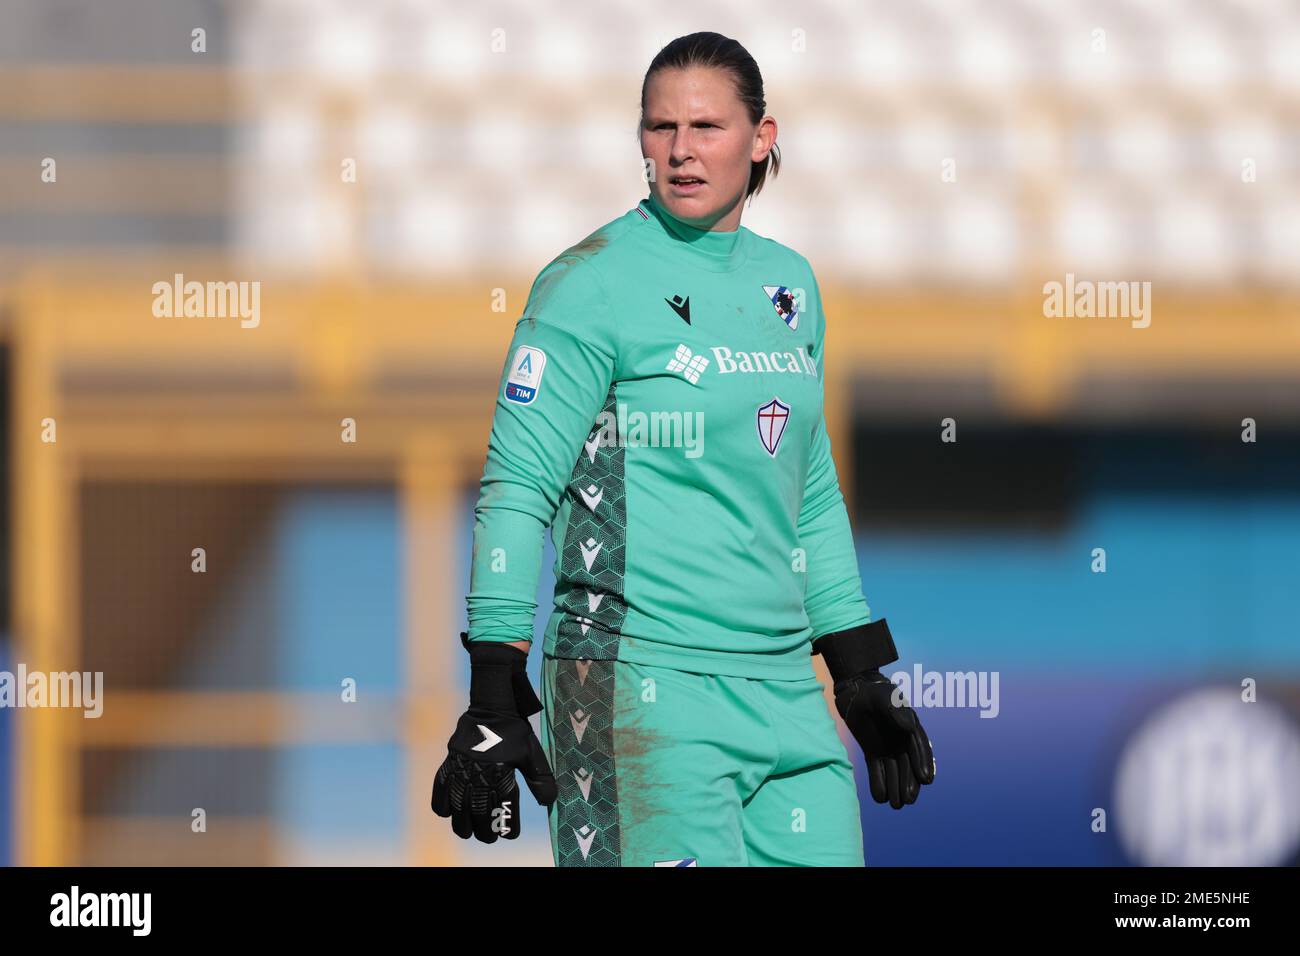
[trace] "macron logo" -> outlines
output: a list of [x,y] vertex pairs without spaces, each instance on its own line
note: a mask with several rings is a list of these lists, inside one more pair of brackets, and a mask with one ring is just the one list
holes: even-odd
[[577,742],[580,744],[590,720],[590,715],[580,709],[570,715],[570,720]]
[[583,501],[589,509],[594,512],[598,506],[603,496],[603,489],[598,488],[595,484],[590,484],[587,489],[578,489]]
[[590,802],[590,792],[592,777],[591,773],[585,768],[579,768],[574,774],[575,779],[581,791],[585,801]]
[[589,825],[585,825],[579,830],[575,829],[573,832],[577,841],[584,860],[587,858],[593,841],[597,831],[593,830]]
[[580,545],[582,555],[587,571],[590,572],[595,559],[602,547],[601,543],[596,542],[594,538],[589,538],[585,544]]

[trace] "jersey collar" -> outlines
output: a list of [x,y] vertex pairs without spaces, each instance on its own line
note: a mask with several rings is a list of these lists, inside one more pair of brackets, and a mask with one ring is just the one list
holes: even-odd
[[656,224],[666,238],[699,255],[701,264],[711,271],[727,272],[736,270],[749,256],[750,232],[742,227],[729,231],[712,231],[699,228],[678,220],[659,204],[651,193],[639,203],[640,208],[650,214],[650,221]]

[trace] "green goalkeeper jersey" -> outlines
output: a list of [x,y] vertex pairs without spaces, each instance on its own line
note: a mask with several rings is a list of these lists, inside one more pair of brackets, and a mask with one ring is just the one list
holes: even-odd
[[550,525],[556,554],[554,607],[545,629],[544,652],[555,658],[621,660],[703,673],[755,678],[799,679],[811,676],[811,640],[868,621],[850,528],[823,418],[823,352],[825,317],[815,275],[803,255],[743,227],[731,232],[705,231],[676,220],[651,195],[548,264],[537,276],[507,351],[475,516],[468,614],[470,641],[531,641],[545,527]]

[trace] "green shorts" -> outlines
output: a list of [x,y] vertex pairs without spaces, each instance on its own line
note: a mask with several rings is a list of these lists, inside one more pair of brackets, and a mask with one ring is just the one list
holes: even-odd
[[790,681],[707,675],[623,661],[559,659],[547,656],[542,662],[542,742],[558,783],[558,799],[548,809],[551,843],[556,866],[746,866],[759,865],[864,866],[859,804],[852,766],[817,677]]

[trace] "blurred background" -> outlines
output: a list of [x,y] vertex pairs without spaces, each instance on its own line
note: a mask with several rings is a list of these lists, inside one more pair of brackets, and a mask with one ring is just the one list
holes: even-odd
[[[0,707],[0,862],[15,864],[551,864],[544,812],[525,799],[524,837],[514,845],[463,843],[428,808],[430,782],[468,688],[460,641],[474,505],[503,355],[533,277],[556,254],[646,196],[636,129],[640,82],[653,55],[674,36],[713,29],[743,42],[761,66],[784,164],[744,214],[744,225],[809,257],[828,305],[827,414],[873,616],[887,616],[904,656],[893,669],[997,675],[997,717],[972,706],[918,709],[935,745],[938,781],[902,813],[872,803],[860,779],[868,864],[1295,864],[1300,836],[1300,6],[1290,0],[1084,3],[1080,0],[581,3],[251,0],[0,0],[0,494],[0,671],[103,671],[103,712]],[[1150,322],[1047,315],[1044,284],[1077,280],[1151,283]],[[154,284],[184,281],[259,283],[259,318],[156,316]],[[539,637],[553,582],[540,582]]]

